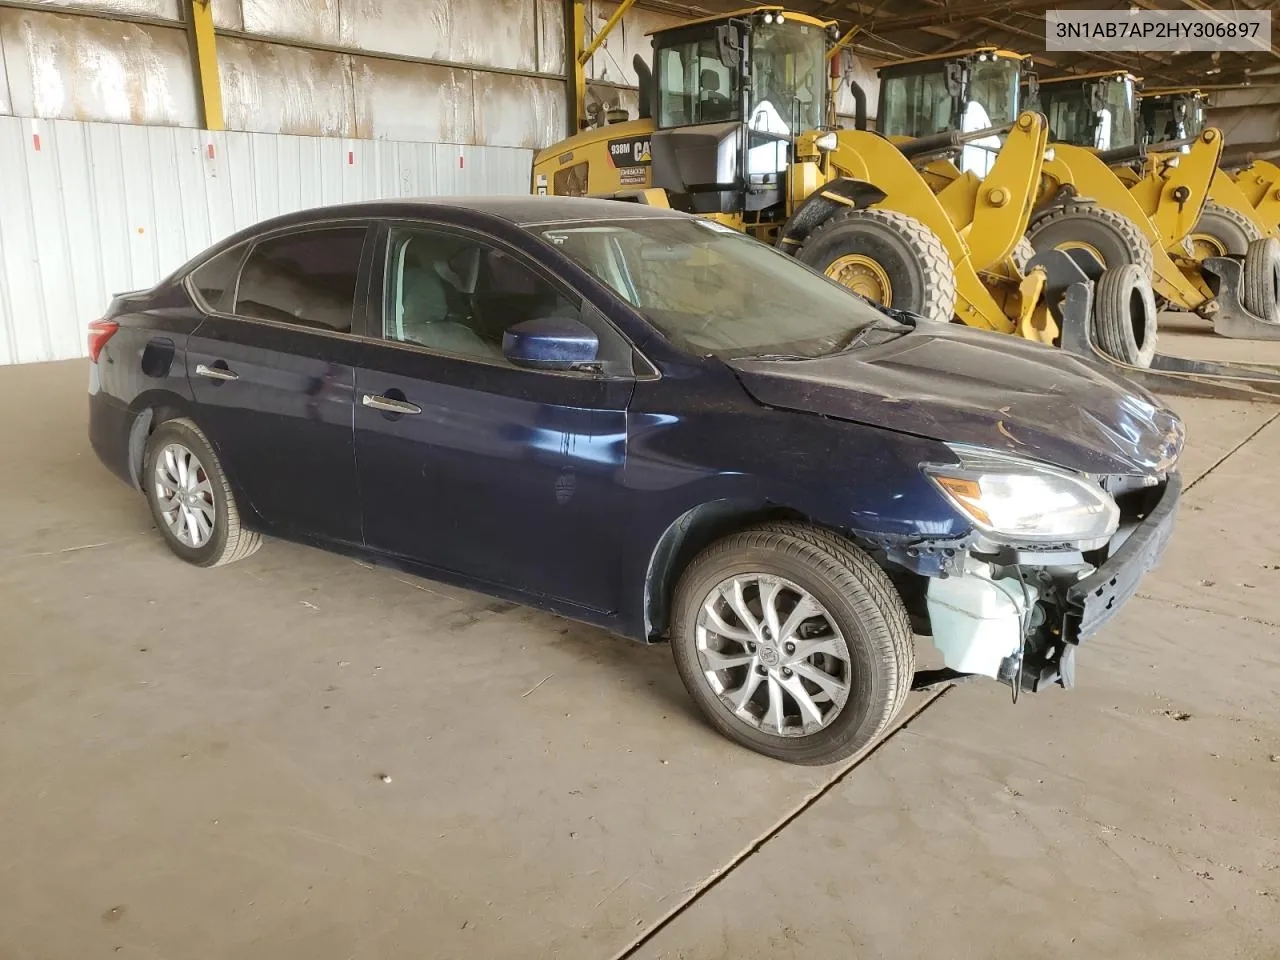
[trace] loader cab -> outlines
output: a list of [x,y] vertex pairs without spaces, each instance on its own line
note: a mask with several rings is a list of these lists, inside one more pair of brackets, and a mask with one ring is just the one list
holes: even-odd
[[[876,128],[889,138],[915,139],[953,130],[968,133],[1012,124],[1019,112],[1022,69],[1029,57],[993,47],[983,47],[968,51],[900,62],[879,69],[880,88]],[[1003,135],[995,134],[965,144],[956,165],[981,177],[989,171],[1003,142]]]
[[[1140,103],[1140,113],[1144,142],[1149,144],[1197,138],[1204,128],[1206,97],[1197,89],[1159,89],[1143,93]],[[1188,151],[1190,147],[1182,147],[1183,152]]]
[[1141,88],[1140,79],[1124,71],[1038,81],[1039,110],[1047,116],[1051,142],[1072,144],[1102,151],[1134,146],[1138,143],[1138,131],[1135,113],[1138,92]]
[[651,139],[653,186],[667,190],[672,206],[694,213],[752,215],[753,220],[785,207],[786,181],[796,135],[822,127],[828,112],[827,49],[832,40],[830,23],[775,7],[762,7],[662,30],[653,34],[654,130]]

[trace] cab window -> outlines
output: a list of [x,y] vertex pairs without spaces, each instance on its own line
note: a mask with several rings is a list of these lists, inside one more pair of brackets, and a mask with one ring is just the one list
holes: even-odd
[[722,63],[714,36],[662,48],[658,53],[658,126],[663,128],[734,120],[739,118],[739,89],[734,71]]

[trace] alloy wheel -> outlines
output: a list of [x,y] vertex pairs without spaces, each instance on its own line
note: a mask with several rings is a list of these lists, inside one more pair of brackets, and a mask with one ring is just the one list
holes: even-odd
[[165,445],[156,459],[154,471],[154,489],[159,512],[170,532],[180,543],[192,548],[200,548],[209,542],[213,534],[216,516],[216,506],[209,477],[196,455],[181,443],[171,442]]
[[843,709],[849,697],[851,685],[851,653],[833,617],[809,591],[786,579],[772,575],[752,573],[727,578],[710,591],[700,607],[696,628],[696,650],[702,674],[724,708],[738,719],[769,735],[784,737],[807,736],[827,727]]

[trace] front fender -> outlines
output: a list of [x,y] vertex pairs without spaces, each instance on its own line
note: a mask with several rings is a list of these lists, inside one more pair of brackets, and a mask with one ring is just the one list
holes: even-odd
[[845,177],[840,177],[825,185],[810,195],[796,210],[780,231],[777,246],[789,253],[795,253],[803,243],[813,229],[845,207],[866,208],[882,201],[886,196],[884,191],[868,181]]

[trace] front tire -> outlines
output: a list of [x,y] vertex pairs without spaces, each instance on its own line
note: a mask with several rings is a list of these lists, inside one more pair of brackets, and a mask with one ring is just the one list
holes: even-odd
[[792,763],[811,765],[830,763],[853,755],[882,733],[902,707],[914,674],[914,645],[905,607],[885,573],[855,545],[825,530],[797,524],[771,524],[738,532],[711,545],[690,564],[676,589],[672,643],[675,663],[688,692],[713,726],[728,738],[759,753]]
[[188,418],[165,421],[156,428],[148,439],[144,461],[143,484],[152,515],[167,545],[181,559],[200,567],[213,567],[244,558],[257,550],[261,542],[260,534],[243,527],[233,493],[215,451],[201,430]]
[[1135,264],[1148,279],[1153,274],[1153,256],[1150,243],[1135,223],[1127,217],[1110,209],[1087,203],[1071,203],[1060,207],[1052,208],[1033,217],[1026,235],[1037,252],[1058,249],[1082,248],[1095,255],[1107,270],[1129,264]]
[[1245,256],[1251,243],[1261,238],[1261,233],[1249,219],[1232,208],[1207,200],[1204,208],[1190,235],[1192,249],[1197,261],[1214,256]]
[[888,307],[908,311],[938,322],[950,322],[954,315],[956,296],[956,276],[946,249],[935,233],[915,218],[894,211],[875,209],[855,209],[836,214],[812,230],[797,256],[802,262],[871,300]]

